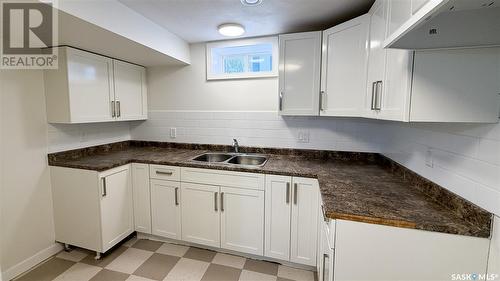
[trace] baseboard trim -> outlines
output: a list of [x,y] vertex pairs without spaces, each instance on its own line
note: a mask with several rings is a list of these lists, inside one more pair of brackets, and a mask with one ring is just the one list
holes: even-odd
[[6,281],[11,280],[16,277],[29,270],[40,263],[61,251],[63,249],[62,245],[58,243],[54,243],[54,244],[40,251],[34,255],[9,268],[4,271],[2,271],[0,280]]

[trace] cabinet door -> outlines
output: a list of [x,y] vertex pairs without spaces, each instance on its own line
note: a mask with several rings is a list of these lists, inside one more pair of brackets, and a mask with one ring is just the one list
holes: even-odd
[[319,109],[320,74],[321,54],[321,32],[308,32],[304,33],[288,34],[279,36],[280,46],[279,86],[279,111],[281,115],[319,115]]
[[139,232],[151,234],[151,208],[150,204],[151,200],[150,192],[149,175],[149,164],[141,164],[135,163],[131,164],[132,176],[133,201],[134,207],[134,220],[135,230]]
[[151,180],[151,202],[152,224],[152,234],[173,239],[181,239],[181,221],[180,198],[180,183],[178,182],[159,180]]
[[377,90],[380,83],[383,83],[384,79],[386,58],[386,51],[382,45],[386,35],[387,19],[387,0],[377,0],[370,10],[371,18],[370,25],[369,55],[367,77],[367,93],[365,101],[366,117],[370,117],[375,118],[377,114],[377,110],[380,106],[377,99],[377,93],[381,92]]
[[399,121],[408,121],[409,117],[409,113],[411,93],[412,65],[413,65],[413,51],[389,49],[386,52],[386,64],[384,81],[378,85],[378,109],[379,107],[377,118],[379,119]]
[[239,188],[225,187],[220,187],[221,237],[221,248],[262,256],[264,253],[264,191],[252,190]]
[[292,181],[293,185],[293,191],[291,219],[291,248],[290,261],[293,262],[312,266],[316,265],[318,220],[318,211],[319,203],[318,194],[319,188],[317,180],[308,178],[301,178],[293,177]]
[[291,177],[286,176],[266,175],[266,183],[265,188],[266,192],[265,205],[265,249],[264,256],[284,260],[290,260],[290,234],[291,212]]
[[366,83],[366,77],[368,53],[367,46],[370,15],[364,15],[329,29],[323,32],[323,44],[322,67],[321,90],[322,94],[320,115],[325,116],[349,116],[360,117],[363,115]]
[[144,67],[139,66],[120,61],[115,60],[113,61],[114,73],[114,91],[116,106],[116,113],[118,120],[128,120],[147,119],[147,99],[145,75],[145,71]]
[[182,240],[203,245],[215,247],[220,247],[220,231],[219,194],[219,187],[217,186],[188,183],[181,183],[181,203],[182,225]]
[[129,165],[112,170],[101,178],[101,201],[100,205],[101,217],[102,245],[102,251],[104,252],[111,248],[134,231],[133,220],[133,210],[132,193]]
[[114,120],[112,113],[113,91],[113,72],[112,59],[94,54],[70,48],[67,48],[67,65],[68,85],[70,96],[70,114],[72,123],[97,122],[102,121],[110,121]]

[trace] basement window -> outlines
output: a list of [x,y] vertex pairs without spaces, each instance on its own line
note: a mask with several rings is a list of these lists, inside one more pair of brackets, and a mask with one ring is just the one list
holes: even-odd
[[278,39],[275,37],[268,37],[264,38],[258,38],[215,42],[206,44],[207,76],[207,80],[234,79],[269,77],[276,77],[278,74]]

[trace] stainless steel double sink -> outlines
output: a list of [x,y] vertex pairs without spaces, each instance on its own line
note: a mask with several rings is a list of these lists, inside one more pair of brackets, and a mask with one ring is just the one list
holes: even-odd
[[246,166],[253,166],[260,167],[264,166],[268,159],[267,156],[251,154],[233,153],[220,153],[210,152],[199,155],[192,159],[194,161],[209,163],[214,163],[235,165]]

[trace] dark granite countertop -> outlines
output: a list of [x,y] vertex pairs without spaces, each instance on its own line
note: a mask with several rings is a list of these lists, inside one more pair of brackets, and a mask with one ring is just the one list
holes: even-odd
[[[162,146],[149,143],[132,141],[118,144],[110,148],[99,148],[58,153],[49,155],[49,165],[100,171],[103,171],[132,162],[215,169],[317,178],[319,183],[326,216],[333,219],[341,219],[454,234],[489,238],[491,214],[450,192],[426,180],[383,157],[376,154],[326,152],[297,153],[292,150],[284,150],[286,154],[278,154],[281,150],[272,150],[267,163],[262,167],[244,167],[221,164],[209,164],[190,160],[195,156],[208,151],[207,147],[182,145]],[[228,148],[214,146],[209,151],[220,151]],[[251,152],[263,153],[267,151],[257,149]]]

